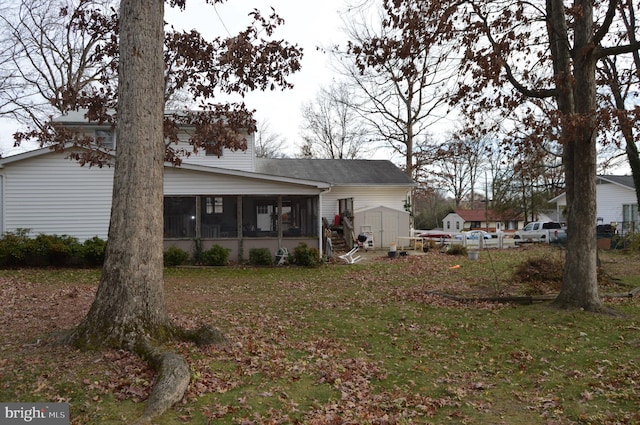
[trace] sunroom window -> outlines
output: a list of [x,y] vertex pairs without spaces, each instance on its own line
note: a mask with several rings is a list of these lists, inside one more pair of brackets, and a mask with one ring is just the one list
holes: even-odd
[[200,199],[200,227],[201,237],[206,238],[218,238],[237,237],[237,196],[202,196]]
[[164,197],[164,238],[194,238],[196,235],[196,196],[189,197]]

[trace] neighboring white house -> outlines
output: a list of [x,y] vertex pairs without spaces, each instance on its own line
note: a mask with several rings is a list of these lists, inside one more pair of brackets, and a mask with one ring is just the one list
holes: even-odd
[[524,223],[523,219],[516,214],[510,213],[497,213],[492,210],[474,210],[458,209],[446,215],[443,219],[443,230],[452,233],[458,233],[463,231],[476,230],[486,230],[490,232],[503,231],[514,231],[523,227]]
[[[254,137],[247,136],[248,149],[244,151],[225,150],[221,157],[208,155],[204,152],[185,158],[181,166],[166,165],[164,176],[164,225],[165,247],[176,245],[188,251],[193,250],[195,240],[202,240],[204,250],[215,243],[232,249],[231,258],[246,259],[251,248],[268,248],[275,252],[280,246],[293,250],[301,241],[322,251],[322,219],[332,223],[335,215],[347,212],[354,213],[355,232],[368,225],[379,235],[409,236],[408,214],[403,206],[409,201],[413,182],[397,167],[389,161],[357,160],[267,159],[253,158]],[[112,195],[113,167],[82,167],[75,161],[67,159],[69,152],[55,152],[44,148],[0,159],[0,232],[28,229],[34,234],[42,233],[74,236],[82,241],[95,236],[107,238]],[[107,129],[88,125],[77,118],[66,117],[58,122],[82,124],[97,137],[110,139],[116,147],[117,139]],[[378,221],[375,215],[358,215],[357,210],[385,210],[387,221]],[[389,246],[390,238],[380,237],[375,247]],[[388,219],[395,214],[397,220]]]
[[[620,175],[603,175],[597,176],[596,185],[596,193],[597,223],[594,225],[613,225],[619,233],[626,233],[630,231],[638,231],[640,228],[640,217],[638,213],[638,203],[632,176]],[[563,193],[550,201],[556,203],[558,212],[560,215],[566,207],[566,194]]]

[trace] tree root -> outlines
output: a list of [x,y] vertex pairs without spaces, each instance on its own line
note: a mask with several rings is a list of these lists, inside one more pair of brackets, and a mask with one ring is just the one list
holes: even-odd
[[[535,302],[552,301],[557,298],[557,294],[552,294],[536,296],[521,296],[471,297],[466,297],[449,294],[436,291],[427,291],[426,294],[436,295],[445,298],[460,302],[484,302],[511,303],[525,305],[532,304]],[[602,298],[631,298],[640,293],[640,286],[627,292],[617,293],[603,294]]]
[[[132,350],[150,365],[158,374],[156,382],[147,401],[143,415],[138,420],[137,425],[149,424],[156,417],[162,414],[182,399],[189,385],[191,373],[188,363],[182,356],[171,352],[163,351],[152,344],[149,340],[144,339],[135,344]],[[175,337],[193,342],[200,347],[208,345],[226,345],[227,340],[221,332],[210,326],[204,325],[197,330],[188,330],[176,327],[172,331]]]
[[491,297],[466,297],[443,293],[438,291],[428,291],[425,293],[439,296],[459,302],[485,302],[508,303],[512,303],[524,305],[531,304],[535,302],[539,302],[553,300],[557,295],[526,296],[507,296],[499,297],[501,296]]
[[140,425],[150,423],[153,418],[160,415],[175,404],[181,400],[189,385],[191,375],[189,366],[184,358],[174,353],[168,352],[164,352],[157,348],[151,345],[147,340],[138,344],[135,348],[135,352],[151,365],[158,373],[156,383],[149,397],[144,411],[142,417],[137,421]]
[[640,287],[637,287],[627,292],[616,293],[604,294],[603,297],[616,298],[632,298],[637,295],[640,291]]
[[174,329],[176,336],[185,341],[190,341],[194,343],[199,347],[210,345],[225,346],[228,342],[226,337],[218,330],[208,325],[202,325],[200,328],[193,330],[178,328]]

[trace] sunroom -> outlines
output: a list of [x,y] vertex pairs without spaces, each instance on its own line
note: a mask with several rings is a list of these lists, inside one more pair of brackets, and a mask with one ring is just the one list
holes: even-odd
[[318,196],[257,196],[199,195],[197,196],[167,196],[164,200],[164,239],[171,239],[235,239],[239,237],[247,238],[318,237]]
[[231,258],[241,259],[247,257],[249,248],[268,248],[274,253],[281,247],[292,249],[300,243],[315,247],[319,246],[321,222],[318,215],[319,207],[319,197],[306,195],[220,195],[210,194],[189,196],[164,196],[164,232],[165,246],[174,245],[186,250],[195,249],[195,240],[201,241],[204,249],[216,244],[232,250]]

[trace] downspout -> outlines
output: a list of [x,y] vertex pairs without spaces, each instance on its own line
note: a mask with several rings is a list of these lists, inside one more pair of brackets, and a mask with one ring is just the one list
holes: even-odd
[[324,254],[323,237],[322,217],[323,195],[331,192],[331,186],[327,190],[320,192],[319,196],[318,213],[319,245],[319,256],[321,260]]
[[283,234],[282,223],[283,225],[282,218],[282,210],[283,204],[282,199],[282,195],[278,195],[277,198],[277,210],[276,215],[277,213],[276,223],[277,229],[278,247],[279,249],[283,247]]

